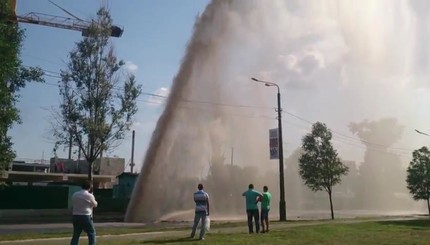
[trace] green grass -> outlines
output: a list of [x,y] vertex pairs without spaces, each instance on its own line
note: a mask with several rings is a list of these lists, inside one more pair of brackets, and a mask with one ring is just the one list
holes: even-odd
[[[292,244],[296,245],[305,244],[355,245],[375,244],[380,245],[429,244],[430,238],[430,219],[419,219],[415,220],[393,221],[337,221],[307,222],[294,222],[280,223],[274,222],[270,233],[262,234],[247,234],[247,226],[243,223],[238,223],[220,224],[212,227],[211,232],[207,234],[204,241],[191,240],[187,237],[190,231],[189,229],[159,230],[165,232],[161,234],[135,235],[130,235],[118,237],[98,237],[98,244],[111,245],[172,244],[247,244],[251,245],[256,244]],[[103,231],[99,229],[97,235],[108,234],[123,234],[128,233],[145,232],[142,228],[135,229],[131,228],[125,228],[119,229],[115,228],[115,232],[107,229]],[[68,242],[61,241],[46,243],[25,243],[28,244],[67,244]],[[70,237],[70,232],[66,233],[54,234],[60,236]],[[43,233],[37,237],[44,237]],[[153,229],[150,231],[155,231],[158,229]],[[23,239],[22,233],[20,238]]]
[[[10,241],[31,239],[52,238],[66,237],[70,237],[72,233],[72,230],[67,230],[63,231],[51,231],[39,233],[30,232],[26,233],[18,233],[6,234],[0,235],[0,241]],[[161,227],[125,227],[127,228],[120,227],[98,228],[96,226],[96,231],[98,236],[107,235],[118,235],[123,234],[142,233],[147,232],[160,231]],[[164,231],[180,230],[185,228],[178,228],[166,227],[161,229]],[[85,236],[84,231],[81,236],[81,237]]]
[[[205,241],[201,242],[182,237],[175,237],[159,238],[147,240],[128,241],[122,244],[132,245],[143,244],[200,244],[204,243],[211,244],[247,244],[251,245],[258,244],[309,244],[352,245],[375,244],[381,245],[388,244],[393,245],[397,244],[401,245],[410,244],[429,244],[430,238],[430,220],[414,220],[410,221],[395,221],[373,222],[367,222],[352,224],[336,224],[330,223],[319,225],[309,225],[290,227],[285,226],[265,234],[245,234],[246,227],[243,227],[241,233],[222,231],[218,233],[209,233],[206,237]],[[108,245],[119,244],[112,241],[112,243],[105,243]]]

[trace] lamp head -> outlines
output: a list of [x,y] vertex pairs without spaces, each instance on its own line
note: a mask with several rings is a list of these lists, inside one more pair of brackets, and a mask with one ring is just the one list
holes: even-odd
[[252,76],[251,80],[256,81],[258,82],[259,80],[253,77]]

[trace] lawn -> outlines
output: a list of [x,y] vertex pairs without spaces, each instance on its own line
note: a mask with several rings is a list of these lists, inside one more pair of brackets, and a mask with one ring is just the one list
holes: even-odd
[[[192,240],[188,238],[189,230],[179,229],[156,232],[153,231],[146,234],[133,234],[117,236],[100,236],[97,244],[106,245],[169,244],[247,244],[251,245],[256,244],[308,244],[353,245],[376,244],[380,245],[387,244],[393,245],[398,244],[429,244],[430,238],[430,220],[426,219],[418,219],[416,220],[388,221],[356,221],[334,222],[328,221],[322,222],[298,222],[274,223],[270,233],[260,234],[246,234],[247,228],[242,222],[240,225],[234,224],[223,224],[214,227],[209,234],[207,234],[204,241]],[[52,241],[20,243],[14,244],[68,244],[68,239],[60,241]],[[137,230],[122,229],[121,232],[115,232],[115,234],[133,233]],[[86,244],[86,241],[82,241],[81,244]],[[111,233],[106,230],[104,233]]]
[[[384,244],[391,245],[397,244],[401,245],[410,244],[429,244],[430,238],[430,220],[414,220],[410,221],[398,221],[368,222],[349,224],[333,224],[313,225],[299,226],[274,230],[267,234],[247,234],[242,232],[238,234],[225,232],[222,233],[208,234],[205,241],[209,244],[274,244],[328,244],[333,245],[337,244],[341,245],[352,244],[350,245],[376,244],[380,245]],[[174,244],[178,243],[187,244],[192,244],[196,242],[180,238],[165,238],[167,239],[158,238],[156,239],[126,243],[130,245],[135,244]]]

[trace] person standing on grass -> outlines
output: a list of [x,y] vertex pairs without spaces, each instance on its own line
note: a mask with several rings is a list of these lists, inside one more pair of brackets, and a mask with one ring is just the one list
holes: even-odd
[[76,192],[72,195],[73,219],[73,236],[70,245],[78,245],[80,236],[83,230],[87,233],[89,245],[96,245],[96,235],[95,230],[92,219],[93,209],[95,207],[97,207],[97,202],[95,199],[94,195],[90,193],[92,187],[90,181],[84,181],[81,186],[82,190]]
[[261,202],[261,217],[260,215],[262,229],[262,233],[269,232],[269,214],[271,197],[271,193],[269,191],[268,193],[268,188],[269,187],[265,186],[263,188],[263,196]]
[[261,193],[255,190],[253,184],[249,184],[248,189],[248,190],[243,193],[242,196],[245,196],[246,204],[247,219],[248,223],[249,233],[253,233],[253,218],[254,220],[256,229],[256,233],[259,233],[260,229],[259,216],[259,212],[257,202],[258,204],[258,198],[259,198],[263,197]]
[[195,209],[194,223],[192,229],[192,231],[190,237],[193,238],[196,232],[197,227],[201,219],[201,227],[200,231],[199,240],[204,240],[204,237],[206,229],[207,216],[209,216],[209,195],[203,190],[203,186],[202,184],[198,184],[198,189],[199,190],[194,193],[194,201],[196,206]]

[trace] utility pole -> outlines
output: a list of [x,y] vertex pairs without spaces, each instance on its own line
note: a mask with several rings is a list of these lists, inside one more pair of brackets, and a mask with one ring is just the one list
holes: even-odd
[[286,206],[285,195],[284,174],[284,166],[283,159],[284,161],[283,152],[283,145],[282,130],[281,105],[281,100],[279,87],[277,86],[278,90],[277,97],[277,101],[278,109],[277,107],[278,117],[278,121],[279,153],[279,161],[280,183],[280,221],[286,221]]
[[68,157],[69,161],[71,159],[72,151],[73,141],[73,137],[71,133],[70,132],[69,139],[69,146]]
[[135,130],[133,130],[132,133],[132,144],[131,155],[131,159],[130,168],[131,168],[130,172],[133,173],[133,169],[135,165],[134,162],[134,151],[135,135]]
[[282,121],[281,114],[282,110],[281,105],[281,100],[280,89],[277,83],[263,81],[255,78],[251,78],[253,81],[265,84],[265,86],[275,86],[277,89],[277,108],[276,110],[278,115],[277,120],[278,118],[278,132],[279,144],[278,148],[279,152],[279,174],[280,194],[279,211],[280,221],[286,221],[286,204],[285,197],[284,174],[284,165],[283,160],[284,162],[283,151],[282,126]]

